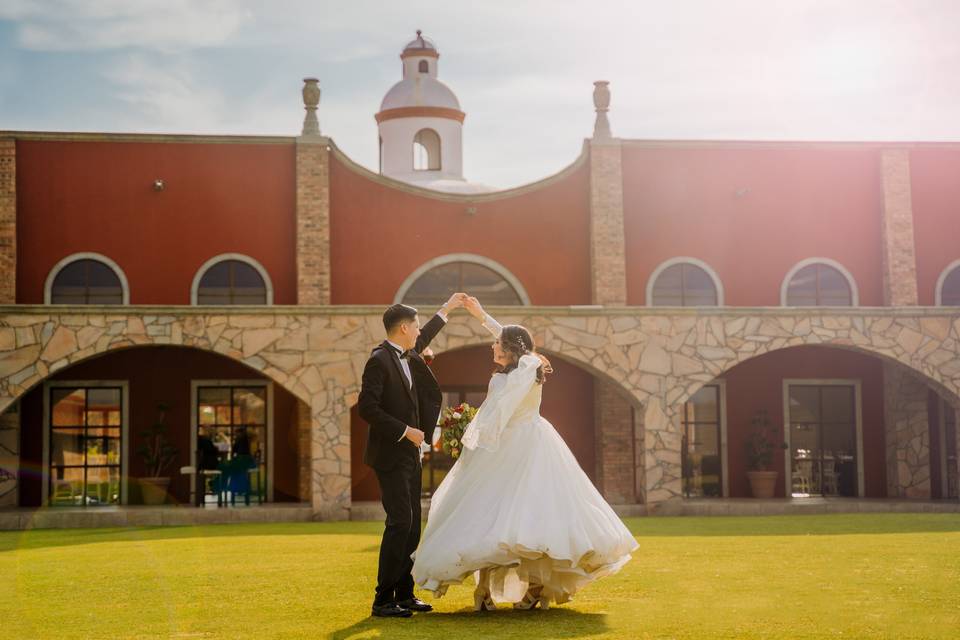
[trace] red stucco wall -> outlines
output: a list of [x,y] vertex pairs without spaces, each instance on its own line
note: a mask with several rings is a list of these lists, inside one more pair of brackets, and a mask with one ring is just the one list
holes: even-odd
[[934,147],[910,149],[911,171],[911,192],[913,205],[919,304],[933,306],[935,285],[942,271],[951,263],[960,258],[960,150]]
[[645,305],[647,281],[658,264],[672,257],[687,256],[703,260],[717,272],[725,290],[725,304],[739,306],[779,306],[781,281],[794,264],[811,256],[835,259],[852,273],[859,289],[861,306],[882,305],[880,232],[879,219],[881,190],[878,152],[872,148],[840,147],[800,148],[765,146],[663,146],[625,146],[623,150],[624,205],[628,302],[633,305]]
[[[432,258],[453,253],[472,253],[497,261],[517,277],[535,305],[586,304],[590,302],[589,217],[589,174],[587,165],[555,183],[508,198],[474,203],[450,202],[416,195],[385,186],[355,172],[335,159],[331,160],[331,240],[332,300],[334,304],[390,304],[403,281],[417,268]],[[474,216],[466,212],[468,205],[477,208]]]
[[[205,261],[219,254],[233,252],[248,255],[264,265],[273,282],[276,304],[296,303],[294,155],[292,144],[204,144],[198,143],[17,141],[17,230],[18,236],[17,303],[43,303],[43,285],[52,267],[64,257],[77,252],[98,252],[117,262],[128,278],[132,304],[189,304],[192,279]],[[152,186],[156,178],[165,180],[165,191],[155,192]]]

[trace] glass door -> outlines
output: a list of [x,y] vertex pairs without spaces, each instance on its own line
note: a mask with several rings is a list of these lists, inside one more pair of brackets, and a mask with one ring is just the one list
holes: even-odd
[[53,506],[85,506],[119,504],[121,500],[121,436],[122,396],[120,388],[105,388],[50,387],[50,400],[48,501]]
[[854,385],[789,385],[789,410],[792,496],[796,497],[815,496],[857,496],[857,482],[855,390]]
[[[204,486],[204,502],[216,502],[219,493],[233,497],[240,496],[248,499],[252,496],[259,501],[266,499],[267,457],[268,436],[267,431],[267,388],[263,386],[201,386],[197,388],[198,429],[196,447],[197,470],[209,480]],[[202,474],[203,471],[219,471],[219,474]]]
[[721,411],[719,385],[705,385],[685,403],[683,418],[682,455],[683,487],[684,497],[719,497],[723,495],[722,488],[721,426],[720,421]]

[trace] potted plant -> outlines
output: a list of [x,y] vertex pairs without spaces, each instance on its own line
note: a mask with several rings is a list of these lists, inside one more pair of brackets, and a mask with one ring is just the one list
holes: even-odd
[[178,454],[178,449],[171,444],[166,435],[167,427],[165,423],[166,413],[169,407],[164,402],[157,405],[159,415],[155,423],[149,428],[141,432],[144,442],[137,452],[143,457],[146,472],[146,476],[140,479],[143,503],[149,505],[159,505],[165,502],[171,477],[161,475]]
[[[744,442],[745,457],[748,470],[747,474],[753,497],[758,498],[773,498],[778,472],[770,469],[776,447],[775,441],[779,439],[776,427],[772,425],[765,410],[758,410],[751,420],[751,427]],[[784,442],[780,448],[787,448]]]

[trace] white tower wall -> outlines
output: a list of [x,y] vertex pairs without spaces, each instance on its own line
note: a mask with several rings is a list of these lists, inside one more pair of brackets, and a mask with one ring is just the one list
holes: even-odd
[[[415,182],[442,179],[463,179],[462,154],[462,124],[456,120],[438,117],[406,117],[386,120],[378,124],[381,142],[381,174],[407,182]],[[414,171],[414,136],[422,129],[432,129],[438,134],[441,144],[440,171],[425,170]]]

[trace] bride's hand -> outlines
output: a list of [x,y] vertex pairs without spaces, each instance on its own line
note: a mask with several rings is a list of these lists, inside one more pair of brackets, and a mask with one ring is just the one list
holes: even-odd
[[464,302],[464,306],[472,316],[478,319],[484,319],[485,314],[481,305],[476,297],[466,296]]

